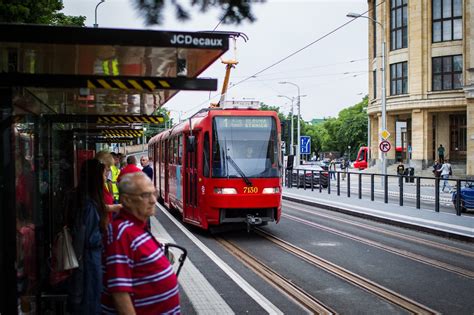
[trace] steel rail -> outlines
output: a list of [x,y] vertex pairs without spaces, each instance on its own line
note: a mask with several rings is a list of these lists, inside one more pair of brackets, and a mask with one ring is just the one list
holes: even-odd
[[[474,258],[474,251],[465,250],[448,245],[420,238],[415,236],[407,235],[398,232],[392,231],[382,228],[372,226],[364,223],[356,222],[350,220],[337,217],[312,211],[309,208],[305,207],[306,209],[295,208],[291,207],[295,210],[307,213],[328,219],[352,225],[353,226],[361,227],[366,230],[370,230],[376,232],[390,236],[396,237],[400,239],[411,241],[411,242],[439,249],[456,254]],[[293,203],[290,201],[283,201],[286,203]],[[300,207],[303,205],[295,203]]]
[[443,262],[414,253],[383,244],[379,242],[374,241],[335,229],[328,227],[303,219],[289,215],[285,214],[283,215],[290,219],[307,225],[315,227],[321,230],[360,242],[392,253],[398,255],[402,257],[408,258],[425,264],[431,266],[457,274],[465,277],[470,279],[474,279],[474,271],[469,270]]
[[293,245],[260,229],[256,229],[255,232],[283,249],[299,258],[303,259],[309,263],[334,275],[363,289],[385,300],[414,314],[438,314],[440,313],[428,307],[372,281],[354,273],[333,263]]
[[308,311],[315,314],[337,314],[335,311],[311,295],[291,281],[275,271],[265,264],[260,261],[255,257],[247,253],[231,242],[220,238],[216,238],[217,242],[219,243],[227,250],[235,256],[247,266],[268,282],[289,296],[296,302],[304,307]]

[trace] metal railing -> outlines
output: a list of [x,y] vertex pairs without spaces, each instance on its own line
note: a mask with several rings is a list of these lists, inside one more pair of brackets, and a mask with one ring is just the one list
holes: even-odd
[[[331,194],[334,184],[337,196],[341,196],[341,188],[345,188],[346,196],[351,198],[351,192],[356,188],[358,199],[363,199],[363,191],[369,187],[371,201],[375,201],[375,192],[380,193],[380,190],[376,190],[376,178],[380,178],[382,193],[384,203],[389,203],[389,195],[396,196],[398,193],[398,206],[404,206],[406,199],[413,199],[413,197],[407,197],[407,195],[413,195],[405,191],[405,186],[415,186],[415,205],[417,209],[421,209],[421,200],[429,202],[433,196],[421,194],[421,181],[433,183],[427,186],[434,187],[434,210],[440,213],[440,185],[445,179],[437,177],[425,177],[410,175],[403,175],[381,174],[355,172],[333,171],[322,170],[318,171],[294,168],[293,170],[285,169],[284,185],[288,188],[309,189],[313,191],[317,188],[321,194],[325,188],[327,190],[327,194]],[[461,216],[461,188],[463,184],[471,183],[474,181],[467,179],[447,179],[448,187],[451,187],[450,192],[450,197],[451,206],[455,208],[456,215]],[[358,182],[357,187],[351,186],[351,179],[356,177]],[[398,188],[394,190],[393,184],[398,184]],[[457,193],[453,201],[452,195],[455,191]],[[364,178],[369,180],[363,181]],[[389,186],[391,181],[392,187]]]

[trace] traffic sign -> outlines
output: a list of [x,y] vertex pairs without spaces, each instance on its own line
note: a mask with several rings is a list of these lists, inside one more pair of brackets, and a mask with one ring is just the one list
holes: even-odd
[[300,154],[310,154],[311,148],[311,137],[309,136],[300,136]]
[[382,130],[380,134],[383,140],[387,140],[390,136],[390,133],[386,130]]
[[391,147],[391,145],[389,141],[385,140],[384,140],[380,142],[379,147],[380,150],[385,153],[389,151],[390,151]]

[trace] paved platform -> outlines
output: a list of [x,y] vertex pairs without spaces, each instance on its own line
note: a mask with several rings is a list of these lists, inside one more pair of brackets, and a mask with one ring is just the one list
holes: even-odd
[[329,194],[316,191],[284,187],[283,192],[283,199],[287,200],[316,206],[361,217],[415,229],[438,235],[460,239],[470,242],[474,242],[474,215],[466,215],[458,216],[453,213],[439,212],[407,206],[401,206],[392,203],[386,204],[382,201],[372,201],[365,199],[358,199],[358,197],[337,196],[335,193]]

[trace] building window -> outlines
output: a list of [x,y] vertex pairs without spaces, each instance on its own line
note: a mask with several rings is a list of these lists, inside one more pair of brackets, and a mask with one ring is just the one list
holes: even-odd
[[436,57],[432,59],[432,73],[433,71],[432,90],[435,91],[461,89],[462,87],[462,72],[463,64],[462,55],[456,55],[450,56]]
[[433,20],[432,30],[433,42],[438,42],[462,39],[462,0],[432,0],[432,22]]
[[407,62],[403,62],[390,65],[390,73],[391,89],[390,94],[393,95],[407,94],[407,85],[408,81],[407,66]]
[[408,6],[407,5],[408,0],[391,0],[391,9],[390,34],[391,50],[395,50],[407,47],[407,10]]
[[377,97],[377,74],[376,70],[373,70],[373,99],[376,99]]

